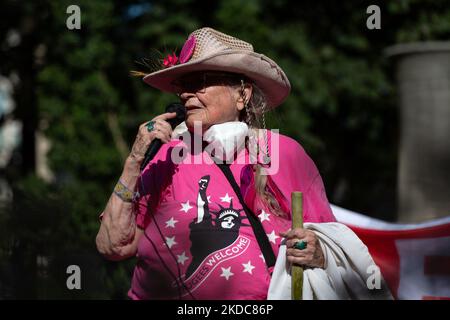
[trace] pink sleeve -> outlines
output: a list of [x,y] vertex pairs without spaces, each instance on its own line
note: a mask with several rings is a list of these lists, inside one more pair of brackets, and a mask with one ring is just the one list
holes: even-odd
[[150,221],[150,213],[147,212],[148,208],[148,203],[150,199],[150,195],[148,193],[147,195],[140,197],[138,201],[136,202],[134,206],[134,210],[136,214],[136,224],[139,228],[144,229],[146,228]]
[[137,188],[140,196],[136,201],[133,208],[136,215],[136,223],[139,228],[145,229],[151,220],[151,215],[155,210],[159,204],[161,195],[163,190],[168,187],[168,179],[165,179],[170,175],[173,170],[173,164],[170,160],[170,153],[172,149],[171,147],[172,143],[164,144],[163,145],[155,157],[146,167],[142,172],[137,181]]
[[327,198],[325,190],[320,174],[317,174],[310,187],[309,187],[304,195],[304,203],[303,207],[304,211],[304,221],[309,222],[335,222],[336,220],[333,214]]
[[308,155],[300,144],[295,140],[287,136],[279,135],[280,155],[280,169],[278,174],[272,176],[273,181],[278,185],[285,195],[283,200],[289,209],[291,208],[291,191],[299,191],[303,193],[303,208],[304,222],[331,222],[335,220],[330,207],[322,180],[318,170],[312,159]]
[[303,210],[304,222],[334,222],[335,219],[332,213],[326,194],[325,188],[321,177],[316,165],[299,143],[292,139],[291,144],[291,162],[296,165],[294,170],[295,174],[290,176],[296,180],[292,182],[296,189],[303,192]]

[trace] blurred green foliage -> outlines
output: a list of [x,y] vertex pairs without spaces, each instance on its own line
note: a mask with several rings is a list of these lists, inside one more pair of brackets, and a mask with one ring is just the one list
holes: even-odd
[[[196,1],[192,0],[144,1],[81,0],[76,3],[81,9],[81,30],[68,30],[66,9],[74,1],[2,1],[0,13],[0,35],[3,43],[12,28],[21,34],[22,43],[15,47],[2,46],[1,75],[17,74],[24,84],[16,87],[16,116],[33,124],[51,140],[50,166],[56,177],[54,183],[47,183],[21,169],[26,167],[27,158],[16,157],[4,175],[13,187],[14,200],[1,208],[0,216],[0,298],[81,298],[120,299],[126,297],[134,260],[116,263],[104,261],[96,252],[94,239],[99,226],[98,218],[120,173],[127,150],[123,146],[131,146],[139,124],[162,112],[165,105],[176,98],[149,88],[139,80],[129,77],[129,71],[137,68],[135,60],[147,56],[151,48],[167,53],[179,51],[189,33],[198,27],[209,26],[251,42],[256,50],[276,60],[287,73],[292,85],[292,93],[286,102],[269,116],[269,126],[297,139],[316,162],[323,176],[330,202],[380,218],[395,220],[395,203],[398,118],[393,77],[393,63],[382,54],[387,46],[402,42],[450,39],[450,9],[447,0],[403,0],[386,2],[360,1],[343,2],[268,0],[250,0]],[[82,268],[82,291],[66,289],[66,267],[75,263]],[[381,9],[381,30],[368,30],[366,8],[377,3]]]

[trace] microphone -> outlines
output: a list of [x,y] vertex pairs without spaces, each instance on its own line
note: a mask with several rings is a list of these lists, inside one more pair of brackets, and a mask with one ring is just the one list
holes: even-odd
[[[171,103],[166,107],[165,111],[166,113],[171,112],[176,112],[176,117],[166,120],[172,126],[172,130],[186,119],[186,110],[185,106],[179,103]],[[154,157],[162,146],[162,141],[156,137],[151,143],[148,148],[143,161],[141,165],[140,170],[142,171],[146,166]]]

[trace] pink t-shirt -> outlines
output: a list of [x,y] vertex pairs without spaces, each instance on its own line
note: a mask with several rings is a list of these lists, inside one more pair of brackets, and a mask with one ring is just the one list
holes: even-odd
[[[171,153],[184,145],[178,139],[163,145],[157,155],[144,170],[139,185],[141,197],[135,206],[137,225],[146,231],[138,243],[137,262],[128,296],[133,299],[185,299],[250,299],[259,300],[267,298],[270,275],[252,229],[239,200],[222,171],[214,164],[193,164],[195,155],[189,154],[180,165],[171,162]],[[290,208],[291,191],[303,191],[303,210],[305,222],[324,222],[335,221],[328,202],[320,175],[314,163],[297,142],[287,136],[277,135],[279,142],[279,154],[280,164],[278,172],[270,177],[270,186],[277,188],[277,198],[283,208]],[[278,233],[291,227],[290,213],[285,217],[277,216],[258,202],[251,208],[260,219],[276,256],[282,239]],[[243,185],[248,179],[249,164],[242,163],[242,157],[248,160],[248,151],[244,148],[230,167],[235,179],[244,192]],[[269,133],[269,146],[275,133]],[[210,157],[204,150],[201,156]]]

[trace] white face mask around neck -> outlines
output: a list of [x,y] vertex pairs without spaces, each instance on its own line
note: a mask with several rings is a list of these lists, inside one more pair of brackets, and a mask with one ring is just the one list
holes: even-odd
[[245,141],[248,131],[248,126],[244,122],[236,121],[227,122],[213,125],[204,132],[203,136],[203,140],[209,143],[207,150],[214,151],[214,156],[222,160],[226,160],[228,162],[232,161],[234,155],[239,153],[245,146]]

